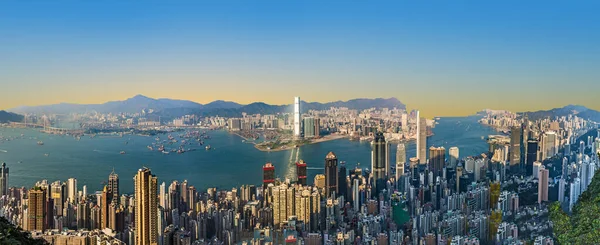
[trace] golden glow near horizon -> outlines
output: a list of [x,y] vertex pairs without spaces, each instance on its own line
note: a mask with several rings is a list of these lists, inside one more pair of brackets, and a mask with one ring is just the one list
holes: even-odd
[[[0,36],[11,38],[0,38],[0,110],[25,105],[41,105],[65,102],[85,104],[127,99],[139,93],[154,98],[184,99],[202,103],[225,100],[246,104],[259,101],[271,104],[291,104],[295,95],[306,101],[326,102],[359,98],[395,97],[412,109],[417,107],[425,117],[470,115],[485,108],[515,111],[532,111],[578,104],[600,111],[600,74],[598,54],[600,38],[598,15],[593,7],[571,4],[545,5],[545,11],[539,11],[539,4],[520,4],[518,8],[511,4],[461,4],[440,2],[433,5],[419,2],[390,2],[378,7],[357,3],[341,3],[334,1],[261,3],[210,3],[202,1],[178,4],[129,3],[105,1],[98,3],[25,3],[14,1],[0,9]],[[573,17],[563,13],[576,13]]]
[[[578,104],[576,100],[533,101],[529,102],[514,100],[514,102],[503,100],[492,101],[483,94],[479,96],[473,95],[466,98],[459,96],[452,98],[446,97],[442,99],[432,99],[428,96],[420,96],[416,94],[395,94],[388,92],[353,93],[340,91],[335,93],[312,93],[308,90],[304,93],[286,92],[279,93],[275,90],[262,92],[257,89],[249,87],[234,91],[224,89],[201,87],[186,89],[178,89],[176,85],[173,89],[142,89],[138,93],[134,90],[113,90],[109,88],[86,89],[82,87],[73,91],[98,91],[75,93],[49,92],[45,90],[37,90],[37,93],[31,92],[21,97],[19,93],[2,94],[1,109],[8,109],[20,106],[33,106],[63,103],[88,104],[100,104],[110,101],[116,101],[125,100],[139,94],[153,98],[163,98],[189,100],[202,104],[206,104],[216,100],[232,101],[241,104],[247,104],[255,102],[263,102],[274,105],[288,105],[293,103],[293,96],[299,94],[304,101],[325,103],[340,100],[345,101],[357,98],[386,98],[395,97],[407,106],[407,110],[417,109],[421,111],[422,115],[428,118],[442,116],[464,116],[471,115],[484,109],[503,109],[517,112],[524,111],[546,110],[571,104]],[[584,106],[586,101],[578,100]],[[484,103],[479,101],[489,100]],[[593,109],[599,108],[589,107]]]

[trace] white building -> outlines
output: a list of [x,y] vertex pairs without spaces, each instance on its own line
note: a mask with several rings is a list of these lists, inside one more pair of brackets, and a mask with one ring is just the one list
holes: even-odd
[[453,147],[449,148],[449,154],[450,162],[450,166],[456,166],[458,162],[459,156],[459,148],[457,147]]
[[300,97],[295,97],[294,104],[294,136],[298,138],[301,137],[301,128],[300,107]]

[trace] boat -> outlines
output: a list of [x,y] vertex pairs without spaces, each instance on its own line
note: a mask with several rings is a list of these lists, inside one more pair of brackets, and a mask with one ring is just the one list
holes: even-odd
[[39,145],[43,145],[45,144],[41,141],[38,141],[37,144]]
[[43,154],[47,157],[50,155],[47,153]]
[[147,146],[147,148],[151,151],[153,151],[153,147],[151,146]]
[[120,154],[125,154],[126,152],[125,151],[121,151]]
[[162,153],[165,154],[169,154],[171,152],[165,151],[163,149]]
[[210,144],[209,146],[208,144],[205,148],[206,150],[210,150],[211,148]]

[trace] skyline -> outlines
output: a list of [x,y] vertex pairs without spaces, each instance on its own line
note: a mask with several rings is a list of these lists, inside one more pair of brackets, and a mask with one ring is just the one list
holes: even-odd
[[89,3],[36,3],[6,2],[0,4],[0,37],[0,55],[0,110],[25,105],[41,105],[65,102],[91,104],[124,99],[140,93],[153,98],[185,99],[204,104],[216,100],[232,101],[243,104],[260,101],[270,104],[291,104],[293,96],[300,96],[307,101],[325,102],[358,98],[397,98],[411,109],[420,109],[427,117],[469,115],[486,108],[519,111],[545,110],[577,103],[600,111],[600,101],[589,100],[600,90],[598,65],[600,17],[594,14],[598,2],[580,2],[572,4],[549,3],[539,4],[507,1],[500,3],[438,3],[434,6],[418,3],[382,2],[378,4],[304,2],[269,2],[171,3],[149,2],[142,4],[115,2]]

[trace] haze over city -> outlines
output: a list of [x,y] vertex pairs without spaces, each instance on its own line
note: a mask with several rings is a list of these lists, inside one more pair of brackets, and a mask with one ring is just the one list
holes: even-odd
[[216,100],[227,100],[245,104],[258,101],[274,104],[290,104],[290,97],[301,95],[304,100],[325,102],[358,98],[396,97],[410,108],[418,108],[428,117],[470,115],[484,108],[530,111],[578,104],[600,110],[600,100],[592,99],[599,90],[600,17],[595,12],[598,2],[531,2],[511,1],[470,3],[450,2],[423,3],[386,1],[375,4],[313,1],[222,2],[172,3],[151,1],[140,4],[129,2],[53,2],[31,3],[11,1],[0,3],[0,85],[0,110],[25,105],[38,105],[60,103],[101,103],[114,100],[123,100],[137,94],[158,98],[184,99],[204,103]]

